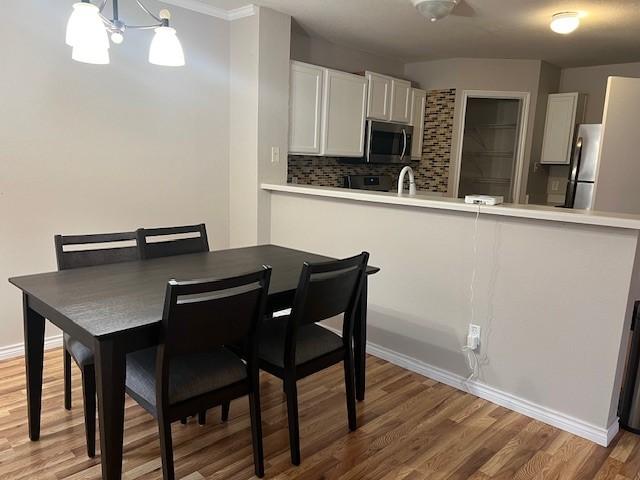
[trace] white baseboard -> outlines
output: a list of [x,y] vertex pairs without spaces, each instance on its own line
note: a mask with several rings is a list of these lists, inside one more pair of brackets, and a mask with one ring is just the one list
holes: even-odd
[[[406,369],[460,390],[465,391],[496,404],[594,442],[602,446],[608,446],[619,431],[618,418],[607,428],[602,428],[557,411],[537,404],[477,381],[467,382],[465,377],[458,375],[373,343],[367,341],[367,353]],[[341,333],[329,326],[321,325],[337,333]]]
[[[24,356],[24,343],[19,343],[17,344],[0,347],[0,360],[10,359],[17,357]],[[45,338],[44,345],[45,350],[53,348],[61,347],[63,342],[63,338],[62,334],[58,334]]]
[[[534,403],[477,381],[466,382],[464,377],[426,363],[416,359],[373,343],[367,341],[367,353],[409,370],[457,389],[462,390],[509,409],[589,440],[603,446],[608,446],[619,431],[619,424],[617,419],[606,429],[588,423],[576,418],[546,407]],[[24,343],[0,347],[0,360],[24,356]],[[45,339],[45,350],[62,346],[62,335],[58,334]],[[335,329],[322,324],[322,326],[338,333]]]

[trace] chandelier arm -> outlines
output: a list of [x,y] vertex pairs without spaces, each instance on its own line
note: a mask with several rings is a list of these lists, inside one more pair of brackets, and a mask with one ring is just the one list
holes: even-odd
[[103,14],[99,13],[99,16],[105,25],[106,27],[107,25],[108,29],[112,29],[114,26],[114,21],[104,16]]
[[138,25],[126,25],[127,30],[128,29],[145,30],[154,29],[159,27],[164,26],[163,22],[158,24],[144,26]]
[[[140,0],[136,0],[137,3],[142,10],[143,8],[143,10],[157,21],[163,23],[163,20],[159,17],[154,14],[146,7],[142,4]],[[129,27],[132,28],[134,27]]]
[[108,0],[102,0],[101,3],[98,8],[99,8],[99,12],[102,12],[106,6]]

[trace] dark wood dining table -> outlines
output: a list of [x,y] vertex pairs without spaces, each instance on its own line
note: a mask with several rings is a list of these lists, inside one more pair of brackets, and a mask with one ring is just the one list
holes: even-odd
[[[273,245],[258,246],[145,260],[16,277],[8,280],[23,292],[23,311],[29,436],[32,441],[39,440],[40,430],[45,318],[91,348],[95,356],[101,455],[102,477],[106,480],[120,479],[122,472],[126,354],[158,344],[166,285],[169,279],[181,280],[231,276],[256,269],[263,265],[269,265],[273,268],[269,293],[269,307],[271,311],[289,308],[292,304],[303,262],[324,262],[333,258]],[[367,286],[365,282],[357,311],[354,332],[354,343],[357,399],[363,401],[365,393]],[[368,274],[378,273],[379,268],[369,267]]]

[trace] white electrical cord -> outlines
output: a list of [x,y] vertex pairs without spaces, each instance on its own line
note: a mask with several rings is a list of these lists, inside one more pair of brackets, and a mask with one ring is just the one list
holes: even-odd
[[[477,256],[478,244],[478,228],[479,218],[481,207],[479,203],[474,222],[474,231],[472,239],[473,247],[473,263],[471,279],[469,289],[471,323],[475,325],[475,293],[474,289],[477,271],[477,264],[478,260]],[[462,351],[466,353],[467,363],[472,373],[466,378],[465,383],[466,384],[478,376],[479,372],[479,362],[476,351],[467,345],[462,347]]]

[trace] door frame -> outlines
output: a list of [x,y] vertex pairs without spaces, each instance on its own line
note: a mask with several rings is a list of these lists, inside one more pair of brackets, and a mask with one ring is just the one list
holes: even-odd
[[463,90],[461,100],[462,104],[456,127],[458,133],[456,141],[455,172],[455,181],[453,191],[454,198],[458,198],[459,187],[464,136],[464,129],[466,117],[467,101],[471,98],[482,98],[519,100],[521,104],[517,148],[512,197],[513,197],[513,203],[520,203],[520,197],[522,186],[522,180],[524,168],[524,156],[525,152],[530,102],[530,92],[504,91]]

